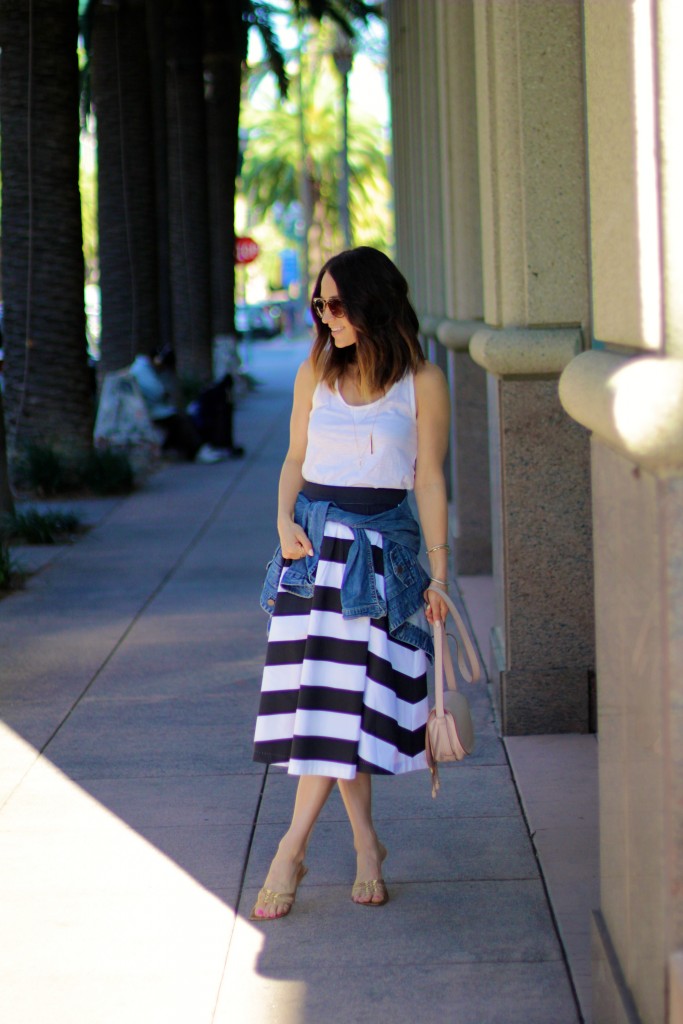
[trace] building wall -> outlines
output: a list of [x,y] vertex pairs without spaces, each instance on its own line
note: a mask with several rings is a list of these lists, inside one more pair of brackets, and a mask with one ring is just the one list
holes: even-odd
[[676,989],[676,953],[683,941],[683,903],[681,899],[683,796],[680,682],[683,677],[683,369],[681,358],[681,295],[680,212],[681,133],[673,117],[683,88],[680,53],[683,31],[683,8],[666,0],[639,0],[631,5],[585,0],[585,56],[591,216],[592,290],[595,346],[567,367],[560,383],[564,407],[592,433],[595,535],[602,900],[594,925],[595,1020],[627,1022],[635,1011],[645,1024],[682,1019],[669,995]]
[[486,385],[486,373],[469,358],[469,341],[482,323],[483,307],[473,12],[471,4],[437,0],[419,4],[401,1],[389,4],[390,62],[397,226],[397,260],[411,284],[411,293],[420,317],[424,343],[430,357],[441,365],[448,377],[452,408],[451,441],[448,468],[451,540],[455,565],[465,575],[491,571],[491,526]]
[[506,734],[590,729],[594,647],[588,438],[561,408],[556,387],[560,371],[584,347],[589,308],[581,17],[578,0],[503,0],[491,3],[395,0],[389,5],[399,260],[411,282],[429,355],[448,371],[453,406],[450,469],[453,545],[459,574],[494,570],[497,614],[490,659],[498,712]]
[[488,372],[491,476],[497,500],[492,513],[496,623],[491,649],[491,668],[502,727],[507,734],[589,730],[591,723],[591,683],[594,655],[588,440],[559,406],[557,377],[566,364],[584,345],[589,318],[587,220],[583,103],[581,10],[578,0],[551,0],[541,5],[532,0],[473,3],[474,15],[485,327],[470,342],[471,357]]
[[[413,284],[429,352],[448,369],[454,408],[451,465],[454,537],[462,542],[463,562],[477,549],[476,571],[486,571],[486,546],[473,524],[484,494],[491,507],[490,537],[496,598],[490,670],[503,732],[581,731],[592,727],[590,679],[596,667],[599,738],[602,902],[594,924],[595,1022],[675,1023],[683,1019],[683,805],[683,191],[683,144],[679,108],[683,87],[683,4],[675,0],[422,0],[389,0],[399,259]],[[488,466],[488,489],[476,471]]]

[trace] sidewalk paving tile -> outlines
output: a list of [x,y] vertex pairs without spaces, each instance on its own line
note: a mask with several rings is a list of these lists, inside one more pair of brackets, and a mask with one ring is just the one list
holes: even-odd
[[319,1024],[323,1021],[332,1021],[336,1024],[376,1024],[387,1021],[405,1024],[439,1020],[453,1024],[577,1024],[563,963],[489,963],[449,964],[446,971],[440,963],[420,965],[419,970],[411,971],[411,983],[406,987],[404,966],[374,960],[354,970],[351,975],[334,970],[309,972],[303,980],[290,977],[289,971],[270,971],[267,977],[257,973],[249,959],[231,965],[223,983],[214,1024],[236,1024],[239,1020],[253,1024]]
[[[377,822],[397,818],[409,821],[416,818],[424,818],[428,820],[467,817],[493,817],[519,814],[518,800],[508,767],[502,765],[476,766],[464,763],[441,771],[442,785],[437,797],[431,798],[431,779],[426,772],[416,772],[393,778],[376,778],[373,790],[373,816]],[[270,769],[259,814],[259,824],[287,823],[291,817],[297,781],[282,771]],[[341,798],[330,799],[323,810],[322,819],[347,820]]]
[[[300,887],[294,911],[274,927],[272,922],[257,925],[267,939],[257,969],[267,976],[274,970],[288,970],[295,976],[306,976],[333,963],[338,972],[369,968],[369,956],[373,966],[388,963],[402,966],[412,973],[431,963],[446,966],[455,963],[485,962],[561,961],[561,951],[551,921],[543,888],[539,880],[392,883],[390,902],[378,910],[359,907],[350,900],[350,885],[311,885],[306,878]],[[238,910],[247,916],[259,890],[245,889]],[[330,929],[334,930],[333,955],[330,942]]]
[[0,819],[0,828],[4,831],[15,828],[44,830],[58,828],[76,828],[89,812],[90,801],[105,807],[130,827],[145,835],[145,828],[184,827],[196,828],[251,825],[263,782],[261,775],[189,775],[157,777],[103,778],[80,778],[77,785],[65,786],[65,778],[52,764],[46,771],[36,767],[7,802]]
[[[463,764],[443,766],[441,793],[432,801],[429,773],[375,781],[375,815],[390,852],[385,868],[392,900],[378,911],[355,906],[349,898],[355,865],[350,828],[337,792],[333,793],[311,840],[310,868],[291,915],[275,924],[254,924],[247,917],[291,809],[296,781],[250,760],[268,619],[257,606],[263,571],[275,543],[276,482],[286,446],[292,379],[308,345],[279,341],[249,348],[250,369],[264,384],[239,405],[235,436],[247,449],[246,459],[209,466],[167,465],[130,498],[92,507],[93,529],[75,543],[45,555],[24,590],[0,602],[0,924],[2,1014],[9,1024],[353,1024],[389,1020],[399,1023],[438,1019],[460,1024],[576,1024],[579,1020],[563,956],[506,755],[494,725],[487,686],[466,687],[478,733],[476,753]],[[462,588],[478,632],[486,630],[486,586],[470,580]],[[558,845],[549,833],[537,844]]]
[[[383,821],[380,837],[390,852],[383,868],[389,885],[393,882],[489,879],[528,879],[537,877],[537,868],[526,830],[518,816],[513,818],[468,819],[458,827],[447,828],[442,819],[395,820]],[[355,859],[349,822],[333,822],[325,820],[318,823],[312,837],[307,858],[309,869],[308,882],[313,885],[322,876],[332,884],[354,879]],[[259,886],[274,853],[283,828],[279,825],[258,825],[245,882],[247,886]]]

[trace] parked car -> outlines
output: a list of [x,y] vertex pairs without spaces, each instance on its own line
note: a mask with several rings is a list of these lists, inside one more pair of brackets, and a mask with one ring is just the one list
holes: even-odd
[[253,339],[269,339],[282,332],[282,313],[278,305],[267,302],[253,305],[237,304],[235,315],[235,326],[238,336]]

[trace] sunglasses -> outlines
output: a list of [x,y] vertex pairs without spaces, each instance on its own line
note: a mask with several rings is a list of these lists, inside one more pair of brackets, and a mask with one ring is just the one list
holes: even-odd
[[342,302],[339,298],[334,298],[327,300],[321,297],[315,297],[312,302],[313,307],[318,317],[323,318],[326,306],[333,317],[341,317],[345,315],[345,308]]

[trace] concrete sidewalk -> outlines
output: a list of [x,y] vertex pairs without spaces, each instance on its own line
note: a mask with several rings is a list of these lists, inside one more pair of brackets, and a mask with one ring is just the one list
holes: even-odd
[[[265,618],[257,603],[264,567],[274,545],[276,481],[286,444],[292,380],[303,346],[279,341],[252,347],[249,369],[264,385],[244,401],[237,416],[236,439],[247,448],[246,460],[209,466],[177,465],[160,471],[133,497],[96,507],[98,523],[87,536],[47,558],[24,590],[0,601],[0,1003],[3,1024],[347,1024],[447,1021],[456,1024],[575,1024],[581,1019],[537,859],[503,745],[495,730],[486,685],[470,690],[478,733],[477,753],[466,763],[444,769],[439,799],[431,800],[428,773],[376,781],[376,812],[381,838],[390,850],[385,872],[392,899],[381,911],[356,907],[349,898],[356,867],[349,828],[336,792],[324,812],[309,849],[309,870],[290,917],[274,924],[254,925],[247,917],[292,806],[295,781],[251,762],[251,743],[265,643]],[[472,618],[483,624],[488,598],[471,596]]]

